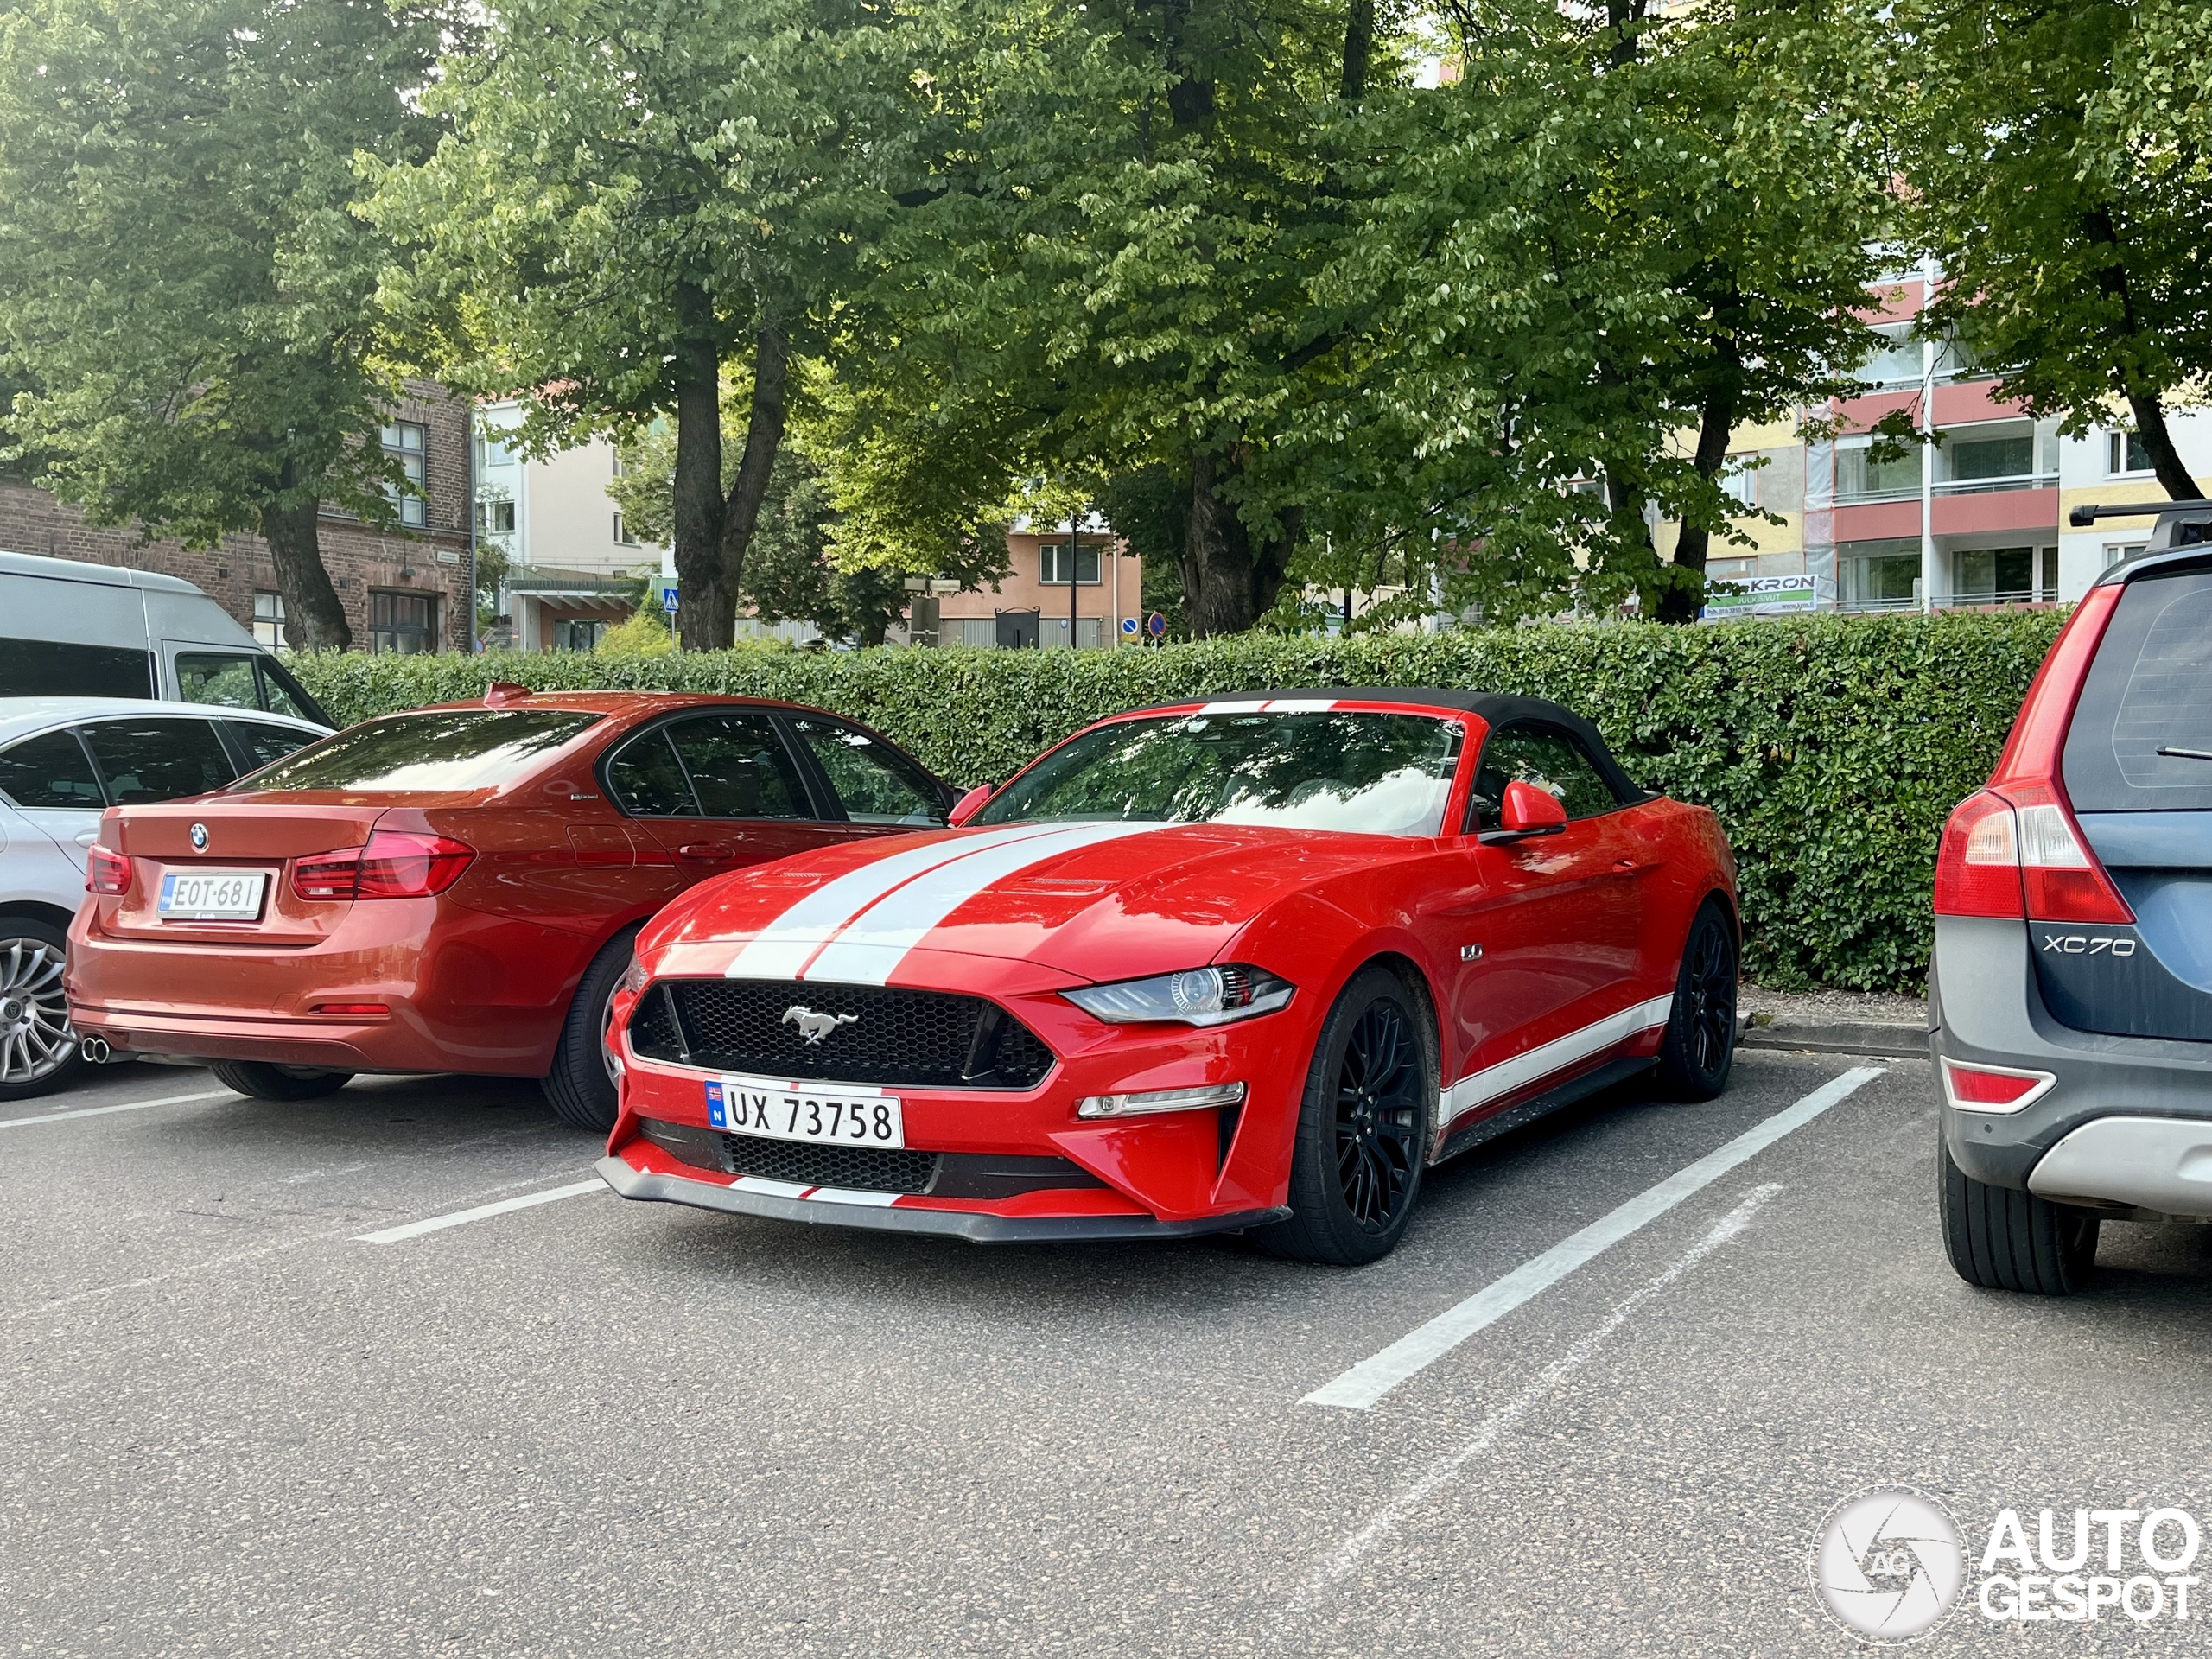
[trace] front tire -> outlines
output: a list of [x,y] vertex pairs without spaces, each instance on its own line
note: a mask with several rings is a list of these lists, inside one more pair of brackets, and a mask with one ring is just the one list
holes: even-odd
[[42,1095],[61,1087],[82,1065],[62,988],[67,939],[60,929],[29,917],[0,917],[0,1100],[16,1100]]
[[542,1089],[557,1116],[572,1126],[604,1135],[613,1128],[619,1111],[619,1092],[606,1047],[610,1005],[614,988],[632,958],[638,927],[620,931],[598,954],[586,971],[571,1001],[556,1050],[553,1067],[542,1082]]
[[1731,1074],[1737,1033],[1738,956],[1733,930],[1725,906],[1719,899],[1709,899],[1695,915],[1685,943],[1671,1011],[1658,1056],[1661,1084],[1673,1097],[1690,1101],[1711,1101],[1724,1091]]
[[1939,1136],[1937,1177],[1939,1211],[1947,1255],[1960,1278],[1978,1287],[2051,1296],[2069,1295],[2087,1287],[2094,1273],[2094,1259],[2101,1224],[2095,1212],[2052,1202],[2030,1192],[2000,1187],[1976,1180],[1959,1169]]
[[210,1071],[230,1089],[252,1098],[276,1102],[299,1102],[327,1096],[343,1088],[353,1078],[353,1073],[254,1061],[213,1060],[207,1063]]
[[1302,1097],[1289,1183],[1290,1218],[1255,1231],[1255,1242],[1281,1256],[1332,1265],[1364,1265],[1387,1255],[1401,1239],[1414,1208],[1431,1142],[1439,1061],[1436,1039],[1425,1003],[1394,970],[1372,965],[1360,971],[1338,997],[1321,1030]]

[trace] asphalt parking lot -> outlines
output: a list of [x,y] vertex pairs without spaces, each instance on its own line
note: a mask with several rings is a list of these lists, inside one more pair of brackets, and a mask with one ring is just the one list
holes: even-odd
[[[596,1145],[557,1124],[527,1084],[373,1080],[305,1105],[245,1101],[194,1069],[136,1065],[2,1113],[0,1650],[42,1655],[1167,1654],[1830,1654],[1856,1650],[1809,1588],[1811,1541],[1832,1505],[1871,1486],[1910,1484],[1950,1506],[1975,1552],[1999,1506],[2205,1505],[2212,1230],[2108,1228],[2094,1296],[2051,1304],[1970,1292],[1941,1260],[1930,1204],[1933,1102],[1926,1063],[1748,1052],[1720,1101],[1684,1107],[1624,1089],[1446,1166],[1396,1255],[1357,1273],[1294,1267],[1228,1240],[1153,1248],[997,1249],[753,1222],[581,1192],[426,1230],[417,1225],[586,1183]],[[1554,1247],[1861,1065],[1855,1089],[1567,1272]],[[2171,1650],[2197,1644],[2193,1624],[1993,1624],[1964,1605],[1916,1652]],[[1358,1410],[1306,1399],[1519,1269],[1503,1311]]]

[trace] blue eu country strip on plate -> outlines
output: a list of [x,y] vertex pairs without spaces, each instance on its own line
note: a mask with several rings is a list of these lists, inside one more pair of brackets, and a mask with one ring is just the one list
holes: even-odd
[[726,1129],[729,1127],[722,1084],[709,1080],[704,1085],[708,1114],[710,1125],[717,1129]]

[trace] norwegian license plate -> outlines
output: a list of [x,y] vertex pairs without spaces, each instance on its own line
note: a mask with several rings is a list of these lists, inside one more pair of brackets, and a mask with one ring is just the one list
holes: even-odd
[[880,1148],[904,1147],[900,1098],[877,1090],[840,1084],[800,1087],[777,1080],[727,1075],[704,1084],[709,1125],[717,1129],[782,1140]]
[[172,871],[164,873],[157,900],[157,912],[162,918],[217,919],[257,919],[260,914],[267,876],[266,872],[229,869],[211,869],[188,872]]

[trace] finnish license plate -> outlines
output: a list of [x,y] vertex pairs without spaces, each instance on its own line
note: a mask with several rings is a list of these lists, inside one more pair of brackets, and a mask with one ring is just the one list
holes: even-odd
[[267,876],[265,872],[228,869],[213,869],[190,872],[165,872],[157,899],[157,914],[165,918],[216,919],[257,919],[260,914]]
[[704,1084],[709,1124],[716,1129],[783,1140],[881,1148],[904,1147],[900,1099],[877,1090],[837,1084],[799,1088],[777,1080],[727,1075]]

